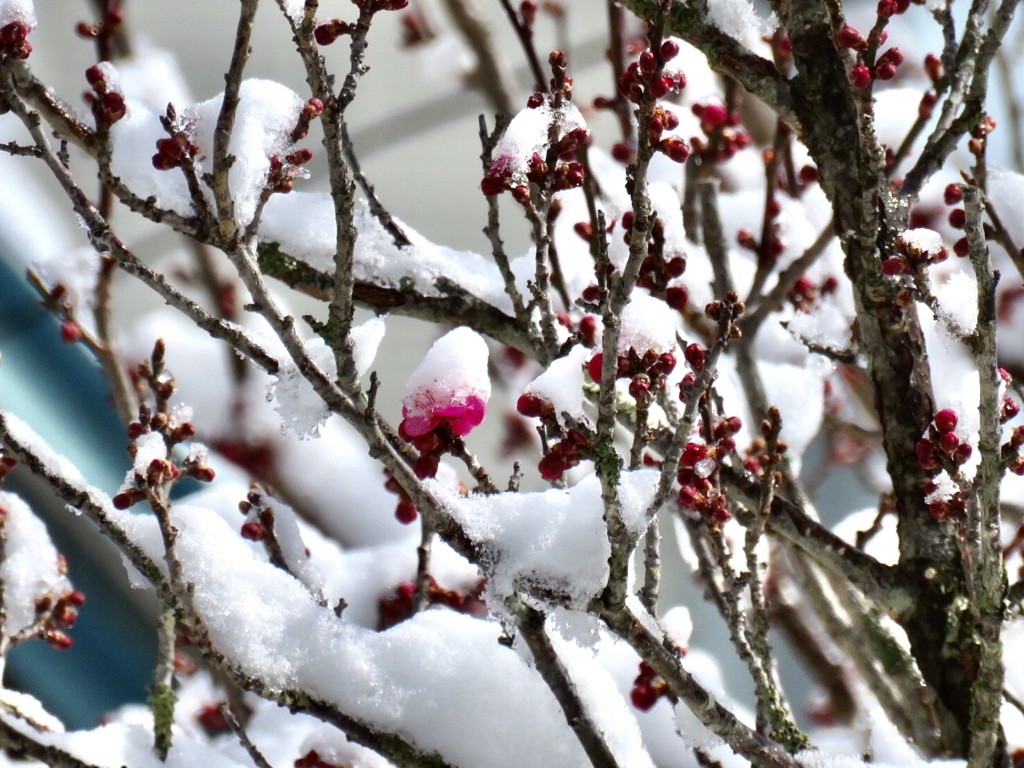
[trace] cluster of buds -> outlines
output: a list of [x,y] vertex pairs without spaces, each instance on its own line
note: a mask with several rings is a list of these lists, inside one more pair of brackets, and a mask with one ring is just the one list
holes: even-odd
[[[598,338],[598,318],[593,315],[585,315],[576,323],[567,312],[561,311],[556,314],[557,322],[576,337],[584,346],[592,348],[596,345]],[[516,350],[517,355],[523,354]],[[521,363],[515,367],[522,367]],[[523,360],[527,359],[524,354]]]
[[[962,191],[960,185],[956,183],[949,183],[944,190],[944,201],[947,205],[956,206],[962,202]],[[963,230],[966,223],[966,212],[964,208],[954,207],[949,211],[948,222],[951,227],[958,230]],[[970,249],[966,236],[960,238],[954,243],[953,252],[959,257],[964,258],[969,255]]]
[[114,124],[124,117],[127,111],[123,93],[108,79],[108,70],[102,63],[88,68],[85,73],[86,78],[93,90],[93,94],[87,93],[85,97],[92,107],[93,113],[98,123],[109,126]]
[[722,525],[730,519],[726,496],[714,481],[720,459],[732,453],[736,448],[735,437],[743,424],[738,417],[732,416],[721,420],[713,427],[711,444],[689,442],[681,454],[677,480],[680,485],[678,504],[683,509],[698,512],[714,525]]
[[[647,253],[641,264],[636,285],[648,289],[652,295],[666,298],[667,303],[675,309],[682,310],[686,302],[686,291],[683,287],[681,297],[679,290],[674,291],[671,302],[667,294],[669,282],[682,276],[685,272],[687,264],[685,256],[679,252],[671,251],[665,252],[664,220],[657,218],[652,225]],[[628,211],[623,217],[622,223],[625,230],[624,238],[628,244],[631,237],[631,231],[634,217],[632,211]]]
[[655,106],[651,115],[646,118],[646,131],[652,146],[675,162],[680,163],[686,162],[691,152],[689,145],[680,138],[672,136],[663,138],[665,130],[671,131],[677,128],[679,124],[679,117],[673,112],[660,106]]
[[63,284],[57,283],[47,294],[44,301],[46,308],[58,315],[61,319],[59,330],[60,339],[65,344],[73,344],[82,340],[85,336],[85,331],[74,316],[74,308],[68,296],[67,288]]
[[[516,408],[519,414],[527,418],[539,418],[546,435],[560,437],[558,441],[553,443],[538,463],[538,471],[544,479],[553,482],[559,480],[567,470],[579,465],[581,461],[592,456],[592,444],[589,436],[579,429],[573,427],[564,430],[558,419],[554,405],[544,397],[531,392],[526,392],[518,398]],[[596,320],[593,330],[596,336]]]
[[[432,576],[428,578],[425,594],[427,607],[444,607],[457,612],[479,617],[486,616],[486,608],[481,598],[485,583],[481,580],[474,589],[467,593],[440,587]],[[404,621],[413,615],[416,584],[411,581],[401,583],[390,597],[381,597],[378,608],[379,614],[377,630],[383,631]]]
[[[191,411],[179,407],[171,408],[169,402],[175,390],[174,378],[163,369],[164,344],[158,339],[150,362],[142,362],[131,374],[141,400],[146,386],[155,400],[155,409],[145,404],[140,405],[138,419],[130,422],[127,428],[127,435],[132,442],[127,449],[130,456],[136,460],[141,444],[151,441],[157,445],[164,456],[169,456],[174,447],[193,438],[197,430],[187,416]],[[125,510],[146,498],[146,489],[157,489],[187,476],[202,482],[211,482],[215,476],[214,470],[208,465],[205,448],[195,443],[179,467],[169,458],[154,458],[143,470],[137,467],[133,477],[134,485],[126,485],[113,498],[114,507]]]
[[[651,228],[647,254],[641,264],[637,279],[636,285],[647,289],[653,296],[664,299],[668,306],[681,312],[685,309],[689,293],[684,285],[669,286],[670,282],[682,276],[685,272],[687,264],[685,255],[678,252],[665,250],[664,221],[660,218],[656,218]],[[622,215],[623,240],[628,246],[631,241],[634,215],[632,211],[627,211]],[[592,284],[583,291],[582,296],[584,300],[595,304],[599,302],[600,292],[597,284]],[[593,229],[589,222],[578,222],[574,227],[575,232],[589,242],[593,235]],[[613,219],[607,230],[610,234],[616,226],[617,221]]]
[[266,541],[274,536],[274,509],[269,503],[269,499],[265,490],[255,483],[250,489],[245,500],[239,502],[238,509],[246,518],[240,529],[241,537],[254,542]]
[[648,93],[655,100],[664,98],[671,93],[681,90],[686,84],[685,76],[680,72],[670,75],[664,74],[664,64],[676,57],[679,52],[679,46],[675,41],[667,40],[662,43],[657,52],[649,49],[641,52],[637,61],[632,62],[619,79],[617,85],[619,94],[624,98],[636,104],[641,104]]
[[584,459],[591,455],[592,444],[587,436],[575,428],[569,428],[564,438],[550,446],[549,450],[541,459],[538,464],[538,471],[544,479],[553,482],[559,480],[567,470],[577,466]]
[[877,7],[877,17],[882,20],[887,20],[893,16],[905,13],[909,8],[912,2],[919,5],[924,3],[924,0],[879,0]]
[[927,471],[940,470],[946,461],[950,461],[954,465],[959,467],[969,460],[973,452],[972,446],[968,443],[961,443],[955,431],[958,423],[958,414],[953,409],[943,409],[936,413],[932,423],[928,429],[928,436],[920,439],[915,448],[917,460],[920,467]]
[[152,165],[158,170],[168,170],[182,166],[186,159],[193,157],[198,153],[198,147],[191,143],[184,134],[175,132],[172,136],[158,139],[156,143],[157,152],[152,156]]
[[1011,433],[1009,441],[1001,447],[1001,458],[1003,465],[1013,473],[1019,476],[1024,476],[1024,456],[1021,455],[1021,449],[1024,448],[1024,426],[1019,426]]
[[835,293],[839,284],[838,279],[833,276],[826,277],[820,284],[816,284],[806,275],[801,275],[787,294],[787,300],[798,310],[804,312],[810,312],[822,297]]
[[297,142],[308,135],[309,126],[312,120],[324,112],[324,104],[320,99],[314,98],[310,98],[303,106],[300,112],[295,126],[290,134],[290,138],[293,143]]
[[948,259],[949,251],[942,243],[938,235],[930,230],[907,230],[894,240],[895,253],[884,260],[881,266],[882,273],[890,276],[911,275],[928,266],[940,263]]
[[302,166],[311,160],[313,155],[312,150],[305,148],[294,151],[284,157],[276,156],[270,156],[270,167],[268,171],[267,185],[274,193],[286,193],[292,191],[296,179],[304,178],[307,174]]
[[[36,623],[39,628],[39,635],[57,650],[65,650],[71,647],[74,641],[66,632],[75,626],[78,616],[78,610],[85,602],[85,595],[81,591],[73,590],[55,599],[48,594],[41,597],[35,602]],[[66,564],[61,555],[60,566],[62,572],[66,572]]]
[[[939,498],[928,502],[927,509],[930,516],[937,521],[962,518],[966,515],[966,503],[961,491],[956,491],[947,498]],[[929,480],[925,485],[925,494],[929,495],[937,490],[937,484]]]
[[740,247],[755,254],[760,264],[769,265],[774,264],[785,250],[786,244],[780,234],[780,227],[777,219],[781,209],[781,205],[778,200],[773,197],[766,202],[765,211],[765,217],[769,224],[767,230],[766,237],[760,240],[749,230],[742,228],[737,231],[737,242]]
[[[835,41],[840,47],[849,49],[858,53],[863,53],[867,51],[869,47],[869,43],[861,34],[857,29],[847,23],[839,30],[835,33]],[[888,36],[884,31],[880,33],[879,44],[883,43]]]
[[404,421],[399,427],[399,433],[402,438],[411,443],[419,451],[419,455],[413,465],[413,470],[418,478],[423,479],[435,477],[439,467],[441,456],[456,449],[456,440],[458,436],[453,430],[451,422],[447,419],[442,419],[431,430],[421,434],[411,435],[406,431]]
[[27,59],[32,51],[32,46],[27,37],[31,30],[27,24],[21,21],[13,21],[0,28],[0,58],[7,59]]
[[[898,48],[892,47],[881,53],[870,68],[862,58],[858,58],[850,72],[850,81],[857,89],[866,89],[876,80],[887,81],[893,79],[904,59],[902,52]],[[859,54],[864,54],[874,46],[875,50],[887,40],[887,33],[878,27],[871,30],[870,39],[865,39],[857,29],[847,24],[835,33],[835,41],[840,47],[849,49]],[[896,7],[897,0],[880,0],[879,15],[886,19],[890,17],[882,15],[882,8]],[[902,13],[909,5],[909,0],[898,0],[902,9],[897,12]]]
[[703,104],[692,105],[691,111],[699,119],[701,128],[707,138],[691,137],[693,149],[703,162],[725,162],[752,144],[752,136],[740,127],[741,119],[738,113],[727,110],[724,106],[715,103]]
[[[509,190],[513,198],[522,205],[528,204],[532,196],[530,185],[554,192],[577,188],[583,185],[585,178],[585,170],[582,164],[574,160],[577,150],[590,142],[591,137],[586,128],[579,127],[568,131],[549,148],[547,160],[535,151],[529,159],[524,178],[520,177],[515,159],[509,155],[499,155],[493,159],[480,185],[481,190],[486,197],[493,197]],[[544,96],[541,100],[534,108],[544,103]],[[534,104],[535,95],[531,98],[530,105]]]
[[658,676],[654,669],[645,661],[639,661],[639,673],[635,679],[630,692],[630,701],[636,709],[645,712],[651,710],[660,698],[668,694],[668,687],[666,682]]
[[314,38],[319,46],[327,46],[332,44],[340,37],[344,35],[351,34],[352,28],[350,24],[338,18],[317,25],[314,30]]
[[[642,355],[631,346],[626,353],[618,356],[615,379],[630,379],[628,390],[631,396],[638,402],[648,402],[652,391],[656,392],[664,386],[665,377],[673,371],[677,363],[675,355],[670,352],[659,353],[654,350],[646,350]],[[603,364],[603,353],[598,353],[589,362],[587,367],[588,373],[593,381],[600,383]]]
[[978,158],[983,158],[987,144],[987,136],[994,131],[997,125],[995,118],[990,115],[986,115],[983,119],[976,124],[971,130],[971,138],[968,142],[968,150]]
[[[928,512],[935,520],[948,520],[956,518],[963,518],[967,511],[967,504],[964,500],[964,495],[958,491],[947,499],[937,499],[928,503]],[[930,487],[934,490],[936,485],[930,481],[925,484],[926,494]]]
[[[850,82],[856,89],[867,89],[876,80],[885,81],[892,80],[896,75],[898,67],[904,60],[902,52],[897,48],[890,48],[880,55],[871,69],[862,61],[858,61],[852,68],[850,72]],[[935,100],[934,93],[930,99],[923,101],[919,109],[927,111],[934,107]]]

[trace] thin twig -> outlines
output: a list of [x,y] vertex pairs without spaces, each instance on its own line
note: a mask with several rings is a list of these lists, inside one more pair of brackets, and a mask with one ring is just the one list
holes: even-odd
[[225,701],[220,704],[219,710],[232,733],[236,736],[250,758],[258,768],[273,768],[253,742],[252,742],[234,714],[229,703]]
[[566,719],[587,755],[593,768],[618,768],[619,764],[607,743],[601,730],[593,720],[566,669],[552,645],[545,628],[546,614],[522,603],[516,611],[518,615],[517,625],[533,656],[538,670],[561,707]]

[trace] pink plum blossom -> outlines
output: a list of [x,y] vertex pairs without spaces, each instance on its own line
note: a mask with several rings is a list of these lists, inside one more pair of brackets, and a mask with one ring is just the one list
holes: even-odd
[[461,327],[450,332],[436,342],[410,377],[402,406],[403,419],[399,431],[409,438],[423,437],[443,425],[448,425],[455,436],[465,436],[483,421],[490,392],[490,383],[487,373],[488,348],[482,338],[469,328]]

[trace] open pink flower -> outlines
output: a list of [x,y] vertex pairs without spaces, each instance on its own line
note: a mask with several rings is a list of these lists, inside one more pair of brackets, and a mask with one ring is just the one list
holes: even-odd
[[410,400],[403,402],[403,420],[401,426],[402,431],[410,437],[417,437],[430,433],[446,420],[450,424],[453,435],[464,436],[483,421],[486,411],[486,402],[480,396],[472,395],[443,403],[434,401],[431,392],[424,392]]
[[469,328],[461,327],[450,332],[436,342],[410,377],[402,406],[403,419],[399,430],[407,438],[420,438],[436,431],[440,426],[449,426],[454,436],[465,436],[483,421],[490,392],[490,383],[487,373],[488,349],[482,338]]

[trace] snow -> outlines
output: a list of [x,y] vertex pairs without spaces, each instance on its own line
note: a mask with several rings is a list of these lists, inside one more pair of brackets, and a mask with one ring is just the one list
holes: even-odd
[[176,57],[172,52],[155,47],[143,38],[133,39],[132,54],[129,58],[119,58],[117,65],[120,79],[120,86],[125,95],[146,104],[154,111],[163,112],[169,103],[179,107],[192,103],[190,92],[183,72]]
[[584,367],[588,358],[592,355],[592,350],[577,344],[567,355],[552,362],[545,371],[527,385],[523,393],[534,395],[552,405],[559,423],[563,423],[563,414],[567,413],[574,420],[585,423],[590,423],[584,411],[585,394],[584,389]]
[[586,128],[585,120],[576,105],[569,101],[556,110],[546,102],[539,107],[523,109],[513,118],[492,153],[491,173],[499,169],[509,176],[513,187],[528,184],[527,174],[534,154],[544,158],[551,141],[552,128],[559,138],[574,130]]
[[11,493],[0,491],[0,529],[4,543],[3,559],[0,563],[0,581],[3,591],[2,629],[4,636],[11,637],[31,627],[37,620],[36,605],[45,598],[54,601],[72,591],[71,583],[60,569],[58,552],[51,540],[45,526],[21,498]]
[[147,432],[138,437],[133,443],[134,448],[136,452],[133,461],[135,473],[144,478],[152,462],[167,460],[167,447],[162,435],[158,432]]
[[302,19],[304,15],[305,5],[305,0],[282,0],[282,8],[284,12],[293,23],[299,23]]
[[905,246],[909,250],[915,250],[923,254],[931,254],[939,251],[945,246],[941,235],[933,230],[925,228],[915,228],[903,232],[898,238]]
[[85,328],[91,332],[94,326],[92,314],[93,302],[100,264],[100,257],[94,248],[62,249],[37,257],[32,266],[44,283],[52,289],[59,285],[65,289],[62,299],[71,310],[76,320]]
[[[592,474],[570,489],[551,489],[541,492],[464,496],[434,480],[427,485],[445,505],[482,552],[482,565],[488,578],[488,595],[499,603],[521,590],[544,595],[551,604],[582,609],[603,590],[607,580],[610,549],[603,517],[604,511],[599,478]],[[646,527],[645,511],[656,489],[658,474],[654,469],[622,473],[620,488],[623,521],[631,534],[638,537]]]
[[487,369],[488,351],[486,343],[481,336],[471,329],[465,326],[454,329],[436,341],[409,378],[403,400],[403,422],[409,435],[418,436],[432,430],[440,418],[450,419],[455,434],[465,435],[483,419],[483,412],[491,393],[491,384]]
[[949,274],[944,281],[933,287],[933,292],[940,305],[952,323],[952,328],[947,329],[955,334],[966,335],[973,333],[977,325],[978,291],[976,279],[971,271],[961,270]]
[[366,374],[373,365],[380,344],[383,340],[386,332],[386,326],[384,317],[375,317],[353,328],[351,332],[353,347],[353,361],[355,365],[357,375],[361,377]]
[[654,768],[655,764],[644,747],[640,728],[630,706],[619,691],[614,678],[601,664],[594,652],[556,634],[548,632],[553,648],[563,664],[581,699],[587,703],[587,712],[609,748],[618,758],[618,764],[632,768]]
[[[500,625],[441,610],[426,611],[380,634],[338,620],[331,609],[318,606],[301,585],[284,572],[256,558],[246,542],[229,530],[220,518],[203,509],[177,505],[172,519],[179,530],[178,550],[184,565],[184,577],[195,584],[194,605],[208,627],[213,644],[244,674],[258,677],[276,691],[299,688],[378,728],[393,730],[426,752],[435,751],[455,766],[498,768],[545,764],[572,767],[589,764],[557,705],[541,679],[515,652],[499,644]],[[445,728],[438,727],[438,718],[443,713]]]
[[[258,199],[267,181],[271,156],[284,156],[294,148],[289,135],[295,127],[304,102],[298,95],[286,87],[270,80],[250,79],[242,82],[239,91],[239,102],[227,153],[235,158],[229,173],[229,185],[236,221],[240,227],[248,226],[255,213]],[[223,99],[223,94],[184,110],[183,121],[191,126],[190,134],[193,141],[200,149],[200,157],[205,156],[204,168],[212,167],[215,128]]]
[[755,38],[769,30],[769,24],[758,17],[750,0],[713,0],[707,3],[708,14],[715,25],[728,35],[742,42],[747,42],[751,37]]
[[[413,245],[403,248],[396,247],[391,236],[370,212],[364,200],[359,199],[354,212],[354,221],[358,235],[354,256],[354,274],[356,279],[407,292],[412,291],[425,296],[444,296],[442,281],[458,285],[462,291],[511,314],[512,310],[500,273],[493,262],[476,253],[458,250],[430,242],[406,224],[398,222]],[[336,228],[334,206],[329,193],[295,191],[285,195],[273,195],[265,207],[259,234],[261,244],[275,243],[286,253],[323,272],[333,274],[336,248]]]
[[25,446],[47,467],[55,474],[64,479],[73,486],[84,488],[87,484],[84,477],[71,461],[56,452],[34,432],[32,428],[18,417],[7,411],[3,411],[3,417],[6,422],[7,430],[15,440]]
[[178,170],[158,171],[152,166],[152,158],[156,151],[156,141],[167,137],[157,114],[145,102],[126,96],[127,114],[110,128],[112,148],[111,159],[111,173],[118,178],[137,196],[144,199],[151,197],[162,207],[186,216],[192,214],[192,204],[184,174]]
[[620,357],[626,355],[630,349],[634,349],[641,358],[647,351],[652,351],[659,355],[675,350],[678,313],[673,310],[664,302],[639,290],[634,292],[621,314],[621,326],[617,348]]
[[27,25],[31,31],[37,27],[37,21],[32,0],[0,0],[0,26],[5,26],[10,23],[17,22],[21,22]]
[[[303,440],[311,439],[318,436],[330,413],[329,407],[316,392],[295,363],[289,361],[283,364],[267,389],[267,401],[272,402],[280,417],[282,431]],[[319,336],[305,342],[306,353],[320,371],[332,378],[335,374],[334,353]]]
[[1024,243],[1024,175],[998,166],[992,166],[988,172],[988,198],[995,201],[996,211],[1015,245],[1019,247]]
[[[281,429],[286,434],[295,436],[302,440],[312,439],[319,436],[330,413],[329,408],[293,361],[285,360],[267,388],[267,401],[272,403],[281,420]],[[364,375],[373,364],[379,345],[385,335],[385,324],[382,318],[372,318],[351,330],[353,345],[353,359],[358,377]],[[306,353],[323,373],[332,379],[336,376],[336,366],[334,352],[321,337],[316,336],[305,342]]]
[[[235,160],[229,172],[229,187],[237,224],[243,228],[251,222],[271,167],[270,157],[287,155],[294,148],[290,135],[296,124],[303,102],[299,96],[284,86],[268,80],[251,79],[242,82],[239,92],[239,101],[228,152]],[[140,198],[155,197],[157,204],[183,215],[191,214],[191,201],[183,172],[176,170],[161,171],[154,168],[152,162],[157,140],[167,136],[157,114],[142,100],[126,97],[127,115],[111,127],[112,155],[111,170]],[[186,134],[199,151],[196,157],[197,173],[200,179],[213,168],[214,132],[223,99],[221,95],[184,109],[179,108],[179,120]],[[206,190],[207,202],[212,205],[212,193]]]

